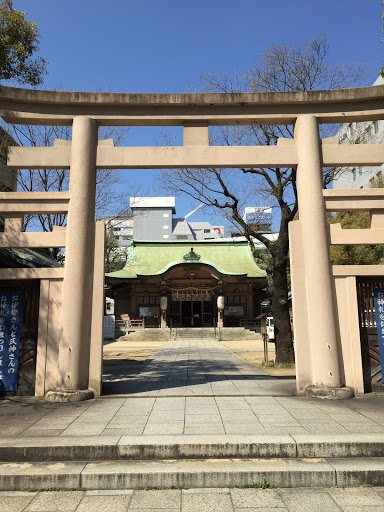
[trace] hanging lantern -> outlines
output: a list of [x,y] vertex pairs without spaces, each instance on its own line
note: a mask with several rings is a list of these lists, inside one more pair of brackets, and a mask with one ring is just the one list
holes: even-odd
[[165,296],[161,296],[160,299],[160,309],[164,311],[165,310],[167,309],[167,297]]
[[217,307],[219,311],[223,311],[225,306],[224,295],[223,297],[222,295],[217,297]]

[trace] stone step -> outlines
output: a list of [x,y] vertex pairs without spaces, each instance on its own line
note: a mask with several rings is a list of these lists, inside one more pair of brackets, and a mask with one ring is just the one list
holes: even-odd
[[119,342],[120,341],[170,341],[171,337],[171,333],[169,329],[147,328],[149,329],[139,329],[129,332],[129,334],[122,333],[122,336],[118,337]]
[[290,458],[336,458],[381,457],[384,453],[384,438],[381,433],[373,434],[316,434],[270,435],[266,434],[252,435],[230,435],[226,434],[208,435],[174,435],[116,436],[56,437],[0,438],[0,463],[67,461],[97,461],[138,460],[232,458],[244,459],[251,458]]
[[134,332],[127,334],[125,334],[121,337],[125,337],[127,339],[133,339],[131,340],[138,339],[144,337],[158,339],[156,338],[161,338],[170,339],[170,333],[168,332],[161,332],[157,333],[142,331],[144,332]]
[[74,462],[0,463],[0,490],[5,491],[52,489],[93,489],[104,490],[146,488],[210,488],[252,485],[264,482],[275,487],[329,487],[338,486],[342,487],[366,485],[382,485],[384,474],[384,458],[338,458],[328,459],[324,458],[306,459],[260,459],[255,458],[246,460],[236,459],[180,459],[87,462],[76,461]]
[[234,341],[238,340],[247,341],[255,341],[262,340],[262,338],[260,334],[254,333],[249,333],[247,332],[240,335],[233,334],[228,332],[229,333],[219,333],[219,339],[222,341]]
[[164,329],[154,328],[139,329],[132,331],[127,334],[123,331],[116,332],[116,337],[121,341],[157,341],[183,340],[185,339],[190,340],[199,339],[229,341],[238,339],[247,340],[260,340],[262,335],[241,327],[227,327],[225,328],[217,329],[215,334],[214,328],[174,328],[171,333],[169,328]]
[[174,336],[176,340],[191,339],[215,339],[223,341],[227,341],[239,339],[244,340],[261,340],[261,336],[260,334],[242,327],[225,327],[220,329],[208,328],[176,328],[174,331]]
[[[199,332],[214,333],[215,329],[215,328],[211,327],[196,327],[190,328],[178,327],[174,327],[174,329],[178,332],[184,333],[193,332]],[[217,333],[218,331],[223,332],[230,332],[238,334],[240,333],[249,332],[255,332],[250,330],[243,327],[225,327],[221,328],[216,328]]]

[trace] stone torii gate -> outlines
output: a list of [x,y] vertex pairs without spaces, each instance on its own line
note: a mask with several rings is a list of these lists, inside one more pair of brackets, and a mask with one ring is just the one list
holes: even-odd
[[[9,192],[0,194],[0,213],[6,217],[6,232],[0,235],[0,247],[66,247],[65,269],[0,269],[0,279],[40,279],[40,303],[36,379],[36,395],[63,400],[83,399],[101,392],[103,317],[103,225],[94,222],[95,206],[96,169],[200,168],[205,167],[237,168],[248,167],[298,167],[297,180],[300,220],[291,223],[291,269],[298,390],[337,395],[347,386],[355,392],[363,392],[362,369],[355,283],[357,275],[384,275],[382,267],[330,267],[329,243],[384,243],[384,193],[378,189],[346,191],[322,190],[322,167],[381,165],[384,161],[384,147],[380,145],[338,145],[336,139],[319,139],[319,124],[384,119],[384,85],[355,89],[285,93],[187,94],[135,94],[40,91],[0,87],[0,112],[5,122],[23,124],[72,125],[72,142],[58,141],[50,148],[10,147],[7,164],[13,169],[70,169],[69,192],[41,193]],[[212,125],[248,125],[252,124],[295,124],[295,139],[280,139],[277,146],[222,147],[209,145],[208,127]],[[98,141],[98,126],[184,126],[184,143],[183,147],[114,147],[112,141]],[[326,211],[368,209],[373,213],[371,230],[344,230],[327,224]],[[20,218],[27,213],[67,213],[67,227],[48,233],[22,233]]]

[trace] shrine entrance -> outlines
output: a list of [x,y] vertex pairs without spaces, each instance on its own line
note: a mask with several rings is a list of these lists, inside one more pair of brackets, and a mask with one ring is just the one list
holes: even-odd
[[146,327],[176,328],[211,328],[219,325],[218,296],[223,298],[223,327],[240,327],[246,322],[250,322],[260,313],[261,303],[267,283],[265,272],[258,267],[254,260],[250,246],[246,240],[194,241],[192,251],[189,241],[148,242],[134,240],[128,250],[127,263],[123,270],[107,274],[108,295],[115,299],[115,315],[120,323],[121,319],[136,323],[143,321]]
[[[9,220],[0,236],[2,248],[65,248],[65,266],[61,268],[0,269],[0,280],[40,280],[39,315],[36,367],[35,395],[55,400],[85,399],[101,392],[104,292],[104,225],[95,222],[96,169],[198,169],[291,168],[295,170],[300,219],[290,223],[290,261],[297,378],[297,391],[342,396],[364,392],[356,284],[356,277],[384,276],[384,266],[330,265],[329,245],[383,244],[384,189],[344,190],[323,189],[322,167],[382,166],[384,159],[384,146],[380,144],[338,144],[337,138],[320,139],[319,124],[371,122],[384,119],[384,85],[344,90],[218,94],[151,94],[60,92],[1,87],[1,117],[8,123],[72,127],[72,140],[56,140],[53,147],[9,147],[7,164],[10,169],[70,169],[69,192],[0,192],[0,213]],[[174,314],[181,322],[205,321],[215,317],[215,298],[220,297],[220,321],[226,325],[226,317],[245,322],[258,315],[259,291],[267,286],[266,272],[257,266],[248,242],[235,240],[173,241],[159,243],[135,241],[124,270],[107,275],[109,290],[116,299],[117,315],[136,315],[144,312],[166,329],[175,291],[210,290],[198,283],[213,282],[211,311],[204,311],[206,300],[182,300]],[[98,141],[99,126],[183,126],[183,146],[114,147],[113,140]],[[280,139],[272,146],[214,146],[209,143],[209,126],[291,125],[294,129],[294,139]],[[338,224],[328,225],[326,212],[361,210],[371,213],[371,229],[342,229]],[[22,232],[24,215],[69,214],[66,229],[58,226],[51,232]]]
[[213,322],[212,309],[213,311],[212,300],[210,297],[206,300],[197,299],[193,298],[193,294],[190,294],[192,298],[183,300],[175,300],[172,297],[172,304],[171,311],[172,325],[184,327],[209,327],[213,326]]

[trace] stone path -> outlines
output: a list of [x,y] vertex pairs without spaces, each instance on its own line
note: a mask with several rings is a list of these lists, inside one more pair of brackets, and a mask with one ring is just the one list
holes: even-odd
[[40,401],[0,401],[0,438],[22,437],[71,436],[110,436],[180,434],[313,434],[384,433],[384,396],[365,395],[360,397],[341,402],[316,400],[305,397],[265,397],[255,396],[233,397],[170,397],[98,399],[79,403],[59,404]]
[[207,512],[254,512],[279,511],[306,512],[310,511],[333,512],[384,512],[384,487],[369,488],[359,487],[350,488],[301,488],[289,489],[285,488],[275,489],[208,489],[162,490],[92,491],[28,492],[0,492],[1,512],[53,512],[57,511],[74,512],[93,512],[109,510],[116,512]]
[[[103,397],[80,403],[57,404],[34,399],[0,400],[0,437],[90,436],[222,434],[313,434],[384,433],[384,394],[371,394],[344,401],[317,400],[302,396],[292,396],[295,380],[268,376],[217,342],[197,341],[171,342],[158,351],[148,364],[136,366],[133,372],[131,366],[118,367],[108,366],[105,387],[108,392],[123,390],[133,393],[127,397]],[[116,380],[121,372],[123,381]]]
[[117,365],[105,366],[103,384],[103,395],[118,394],[140,396],[189,396],[256,395],[271,396],[294,395],[296,391],[294,378],[279,377],[271,377],[216,341],[196,340],[185,340],[183,341],[171,341],[160,349],[144,365],[121,366]]
[[[120,393],[78,403],[53,403],[33,398],[0,400],[0,445],[4,459],[1,465],[0,489],[24,489],[48,488],[50,492],[0,492],[0,511],[104,511],[108,507],[115,511],[238,511],[249,512],[273,510],[292,511],[384,511],[384,488],[364,488],[355,485],[382,483],[383,461],[381,457],[384,428],[384,394],[370,394],[343,401],[316,400],[308,397],[294,395],[294,380],[268,376],[217,342],[187,341],[168,343],[143,366],[107,366],[106,386],[109,393]],[[209,489],[203,487],[234,485],[261,481],[265,474],[275,486],[351,485],[355,488],[283,488],[262,490],[253,488]],[[147,486],[163,486],[166,490],[86,491],[81,489],[130,489]],[[166,489],[174,485],[203,489]],[[54,492],[59,487],[74,490]]]

